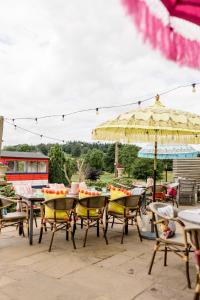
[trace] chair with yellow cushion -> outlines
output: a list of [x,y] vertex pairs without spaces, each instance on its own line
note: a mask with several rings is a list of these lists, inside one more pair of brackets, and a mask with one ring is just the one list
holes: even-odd
[[132,225],[134,224],[136,225],[140,241],[142,241],[142,239],[139,227],[137,221],[137,216],[139,215],[141,200],[141,196],[139,195],[124,195],[117,198],[113,199],[110,200],[108,207],[108,216],[111,216],[119,221],[115,223],[124,225],[122,227],[121,245],[123,242],[124,234],[128,232],[128,223],[130,219],[132,221]]
[[[42,214],[41,228],[40,230],[39,243],[41,243],[43,233],[43,229],[45,225],[47,222],[51,225],[53,230],[49,248],[50,253],[54,237],[55,232],[60,231],[58,230],[66,229],[66,238],[68,241],[68,233],[70,230],[74,249],[76,249],[75,241],[74,239],[76,226],[75,221],[74,210],[76,203],[77,199],[72,197],[67,197],[63,198],[64,197],[60,198],[50,199],[44,201],[42,207],[43,207]],[[73,221],[73,227],[72,224],[72,219]]]
[[103,231],[103,235],[107,245],[108,243],[107,237],[106,235],[106,231],[104,227],[103,220],[103,216],[107,201],[106,202],[106,197],[102,196],[88,196],[90,197],[85,197],[78,200],[78,203],[76,209],[76,213],[77,217],[83,220],[83,226],[86,226],[86,229],[83,243],[83,247],[85,247],[87,238],[88,230],[92,227],[98,226],[97,227],[97,236],[98,234],[99,223],[101,226]]

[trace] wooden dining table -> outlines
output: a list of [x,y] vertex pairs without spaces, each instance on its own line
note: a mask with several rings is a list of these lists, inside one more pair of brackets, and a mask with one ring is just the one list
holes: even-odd
[[33,213],[34,204],[36,203],[40,203],[40,204],[45,200],[44,196],[39,195],[35,194],[24,194],[22,195],[18,194],[19,197],[24,200],[30,203],[29,207],[30,211],[29,218],[29,244],[32,245],[33,243],[33,219],[34,211]]

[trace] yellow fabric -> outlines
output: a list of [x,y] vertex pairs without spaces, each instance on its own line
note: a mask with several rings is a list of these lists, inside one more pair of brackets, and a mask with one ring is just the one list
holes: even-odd
[[[76,206],[76,210],[77,216],[87,217],[87,209],[80,204],[78,203]],[[89,209],[89,215],[93,217],[98,216],[98,210],[94,209]],[[93,195],[89,195],[85,193],[85,191],[81,192],[79,192],[79,199],[87,198],[88,197]],[[98,194],[101,195],[101,193]]]
[[97,140],[120,141],[131,143],[132,142],[154,142],[157,138],[157,142],[162,144],[171,143],[196,144],[200,144],[200,116],[196,114],[188,112],[167,108],[159,100],[158,96],[154,105],[146,107],[142,106],[134,110],[121,114],[116,118],[109,121],[105,122],[93,130],[92,134],[93,138]]
[[[55,194],[44,193],[45,200],[53,199],[58,198],[65,198],[66,196],[67,195],[58,194],[60,195],[53,193]],[[50,208],[46,205],[45,206],[45,218],[49,219],[54,218],[54,210]],[[66,219],[67,218],[67,214],[66,211],[58,211],[60,212],[56,212],[56,218],[62,220],[62,219]]]
[[108,212],[113,212],[119,214],[123,214],[124,212],[124,207],[121,205],[113,201],[114,200],[120,197],[122,197],[126,195],[127,195],[125,190],[125,192],[120,190],[120,189],[111,187],[110,192],[110,200],[108,206]]

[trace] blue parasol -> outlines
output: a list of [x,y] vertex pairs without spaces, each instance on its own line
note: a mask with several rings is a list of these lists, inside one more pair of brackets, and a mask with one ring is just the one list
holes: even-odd
[[[192,147],[188,145],[159,145],[158,148],[157,158],[162,160],[173,159],[181,159],[196,158],[198,154],[198,151],[197,151]],[[148,144],[138,152],[138,157],[143,158],[154,158],[154,147],[152,144]]]
[[[159,145],[157,151],[157,158],[161,160],[176,159],[185,159],[196,158],[198,154],[198,151],[197,151],[192,147],[188,145],[166,145],[162,144],[164,145]],[[149,158],[154,159],[155,154],[154,153],[154,147],[152,144],[148,144],[138,152],[138,157],[143,158]],[[165,179],[167,183],[167,163],[165,167],[166,177]]]

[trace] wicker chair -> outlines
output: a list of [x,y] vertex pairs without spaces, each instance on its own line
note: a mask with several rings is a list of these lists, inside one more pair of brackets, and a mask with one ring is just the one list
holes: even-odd
[[185,227],[186,239],[187,239],[189,234],[190,240],[189,242],[191,243],[193,250],[194,248],[195,260],[196,268],[197,272],[196,281],[196,285],[195,289],[194,300],[199,300],[200,298],[200,227],[187,227],[186,229]]
[[24,211],[17,211],[5,213],[6,210],[7,212],[7,208],[13,205],[16,206],[17,206],[18,202],[18,200],[10,198],[0,196],[0,231],[1,233],[1,229],[6,227],[13,226],[17,226],[19,229],[19,235],[21,235],[25,236],[24,231],[24,222],[26,222],[28,228],[28,207],[26,203],[23,203],[24,206],[25,204],[26,210]]
[[179,179],[179,184],[177,193],[177,197],[179,205],[195,205],[196,184],[196,181],[192,179]]
[[[169,217],[165,216],[159,212],[159,209],[170,205],[166,203],[154,202],[149,205],[149,207],[153,214],[153,218],[155,226],[156,238],[156,242],[153,253],[149,269],[148,274],[151,274],[151,272],[154,262],[155,256],[158,250],[159,251],[164,251],[164,266],[167,266],[167,255],[169,251],[174,253],[178,256],[185,262],[186,272],[187,283],[189,288],[191,288],[191,286],[189,274],[189,254],[191,246],[186,240],[185,237],[184,230],[185,226],[183,222],[177,218],[177,212],[173,206],[172,207],[174,216],[173,217]],[[158,225],[164,224],[169,221],[173,221],[181,227],[181,233],[177,233],[172,237],[168,238],[164,238],[159,231]]]
[[[123,209],[123,213],[119,213],[119,212],[108,209],[108,216],[112,216],[113,217],[113,221],[117,224],[123,224],[122,229],[121,244],[123,244],[124,234],[128,234],[128,228],[129,220],[133,221],[131,222],[132,226],[134,224],[136,225],[140,241],[142,241],[142,237],[140,231],[137,221],[137,217],[140,213],[141,197],[141,195],[133,195],[131,196],[125,196],[114,199],[110,202],[120,205]],[[116,219],[117,221],[114,220]]]
[[[57,231],[64,229],[66,229],[66,240],[68,240],[68,233],[70,230],[74,249],[76,249],[75,239],[74,239],[76,227],[76,223],[74,214],[74,210],[76,203],[76,198],[71,197],[68,197],[64,198],[60,198],[45,200],[42,205],[42,210],[41,215],[42,213],[39,241],[37,242],[41,243],[43,234],[43,230],[47,222],[51,225],[52,229],[52,235],[48,251],[50,252],[52,247],[54,236]],[[51,216],[46,215],[45,212],[45,206],[51,210],[52,214]],[[63,213],[64,215],[65,216],[59,217],[59,213]],[[72,224],[72,219],[73,221],[73,227]]]
[[[97,236],[99,236],[99,224],[102,228],[103,232],[104,239],[105,237],[106,244],[108,244],[108,242],[106,234],[106,228],[104,227],[103,216],[104,212],[106,208],[107,201],[105,196],[91,196],[93,197],[89,197],[83,198],[78,200],[78,206],[79,204],[81,208],[82,207],[85,212],[86,213],[79,213],[77,210],[77,217],[80,218],[83,226],[86,226],[86,229],[83,243],[83,247],[85,247],[87,238],[88,230],[92,227],[97,227]],[[95,209],[95,214],[94,212]]]

